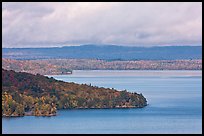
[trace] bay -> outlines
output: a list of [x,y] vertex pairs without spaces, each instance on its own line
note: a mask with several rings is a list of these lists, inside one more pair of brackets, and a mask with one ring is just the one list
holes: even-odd
[[122,133],[126,134],[131,133],[173,133],[195,133],[202,134],[202,71],[186,71],[172,70],[168,71],[140,70],[87,70],[89,71],[81,70],[75,70],[72,75],[53,75],[55,79],[83,84],[89,84],[96,86],[114,88],[119,90],[123,90],[125,89],[131,92],[135,92],[142,93],[146,98],[149,104],[145,108],[133,109],[89,109],[67,110],[58,110],[58,116],[50,117],[37,117],[31,116],[6,118],[2,118],[2,133],[47,133],[56,134],[63,133],[61,134],[72,133],[110,133],[108,134],[117,133]]

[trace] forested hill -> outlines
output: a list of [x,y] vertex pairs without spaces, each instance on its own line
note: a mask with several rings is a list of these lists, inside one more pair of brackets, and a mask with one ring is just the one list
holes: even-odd
[[9,71],[2,69],[2,116],[22,116],[26,115],[43,116],[49,116],[56,115],[58,109],[83,108],[134,108],[143,107],[147,105],[146,98],[141,94],[127,92],[126,90],[118,91],[112,88],[112,89],[82,84],[71,83],[60,81],[37,74],[37,75],[26,73],[21,72]]
[[54,59],[61,58],[63,59],[67,58],[78,59],[92,59],[113,60],[168,60],[189,59],[202,59],[202,46],[167,46],[161,47],[163,46],[147,47],[130,47],[124,46],[106,45],[102,46],[90,45],[83,45],[81,46],[70,46],[64,47],[42,48],[3,48],[2,52],[3,54],[3,58],[18,59]]

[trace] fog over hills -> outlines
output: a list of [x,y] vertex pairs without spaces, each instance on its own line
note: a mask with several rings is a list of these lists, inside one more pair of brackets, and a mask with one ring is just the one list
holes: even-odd
[[52,59],[61,58],[66,59],[64,58],[81,59],[92,59],[113,60],[167,60],[188,59],[201,59],[202,57],[202,46],[166,46],[144,47],[132,47],[122,46],[108,45],[104,46],[90,45],[82,45],[80,46],[69,46],[59,47],[37,48],[3,48],[2,50],[3,56],[1,57],[5,58],[16,59]]

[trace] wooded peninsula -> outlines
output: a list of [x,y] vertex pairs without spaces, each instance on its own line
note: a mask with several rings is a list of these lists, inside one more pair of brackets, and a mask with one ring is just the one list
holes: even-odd
[[24,116],[28,115],[37,116],[52,116],[57,115],[57,110],[64,109],[69,109],[92,108],[141,108],[147,106],[147,100],[142,94],[127,92],[127,90],[118,91],[113,88],[108,88],[100,87],[84,84],[78,84],[71,82],[58,81],[51,77],[51,78],[38,74],[34,75],[29,73],[21,72],[16,72],[12,70],[8,70],[2,69],[2,116],[6,117],[15,116]]

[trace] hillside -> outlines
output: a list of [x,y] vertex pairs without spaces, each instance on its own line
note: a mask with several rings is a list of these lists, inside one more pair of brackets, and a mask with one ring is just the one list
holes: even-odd
[[83,84],[70,83],[66,82],[60,81],[37,74],[37,75],[21,72],[9,71],[2,69],[2,116],[23,116],[27,115],[42,116],[51,116],[57,114],[57,110],[61,109],[84,108],[134,108],[132,107],[139,108],[146,106],[147,104],[146,98],[141,94],[127,92],[126,90],[118,91],[114,89],[99,87]]
[[58,59],[56,58],[64,59],[92,59],[113,60],[168,60],[189,59],[202,59],[202,46],[163,46],[165,47],[160,46],[150,47],[129,47],[125,46],[107,45],[102,46],[90,45],[84,45],[80,46],[75,46],[44,48],[3,48],[2,52],[3,54],[3,58],[18,59]]
[[17,72],[25,72],[33,74],[50,75],[58,75],[62,74],[64,75],[73,73],[71,69],[61,65],[57,65],[53,64],[50,63],[45,61],[35,62],[31,60],[18,60],[4,59],[3,57],[2,62],[2,68],[8,70],[13,70]]

